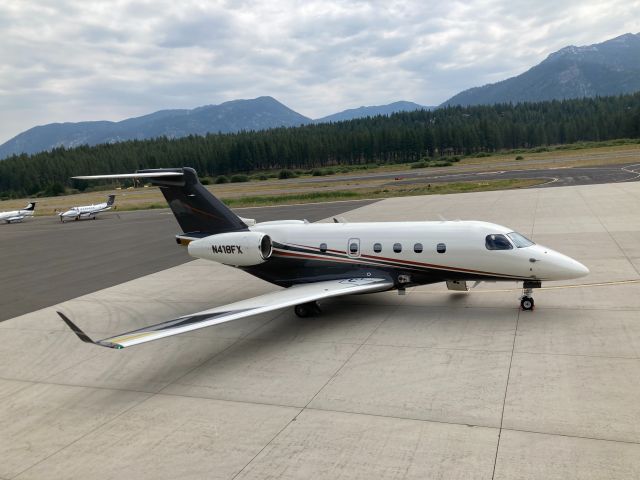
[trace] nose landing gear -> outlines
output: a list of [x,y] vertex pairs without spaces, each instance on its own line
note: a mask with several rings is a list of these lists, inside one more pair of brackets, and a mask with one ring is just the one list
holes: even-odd
[[523,294],[520,298],[520,303],[522,310],[527,311],[533,310],[535,304],[532,295],[534,288],[541,288],[541,281],[524,281],[523,284]]
[[520,302],[522,310],[533,310],[534,306],[534,302],[533,298],[527,295],[523,295],[521,298],[521,302]]

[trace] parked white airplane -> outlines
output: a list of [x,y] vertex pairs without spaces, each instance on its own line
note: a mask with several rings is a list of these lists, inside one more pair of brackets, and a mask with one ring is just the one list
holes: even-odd
[[95,219],[97,214],[105,211],[110,210],[115,201],[115,195],[113,194],[108,195],[108,201],[98,204],[77,207],[73,207],[67,211],[59,213],[61,223],[71,219],[76,220],[90,218]]
[[332,223],[316,224],[295,220],[254,223],[243,221],[201,185],[194,170],[187,167],[176,169],[141,170],[134,174],[75,177],[81,179],[143,178],[160,187],[183,232],[176,237],[178,244],[186,245],[191,256],[237,267],[264,280],[287,288],[253,298],[203,311],[97,341],[91,339],[62,313],[57,312],[82,341],[118,349],[294,305],[295,313],[302,317],[319,312],[316,301],[331,297],[396,289],[402,293],[408,287],[445,281],[451,290],[468,290],[466,281],[510,281],[523,282],[524,295],[520,298],[523,310],[533,310],[532,288],[540,288],[542,281],[574,279],[588,274],[589,270],[576,260],[531,241],[508,227],[477,221],[404,222],[386,223]]
[[4,221],[6,223],[13,223],[22,222],[26,216],[33,216],[35,210],[36,202],[29,202],[27,206],[22,209],[16,211],[0,212],[0,221]]

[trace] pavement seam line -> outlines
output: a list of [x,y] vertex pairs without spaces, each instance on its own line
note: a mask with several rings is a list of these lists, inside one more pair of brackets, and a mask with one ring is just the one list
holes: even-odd
[[219,356],[246,340],[248,336],[260,329],[268,325],[284,314],[284,310],[266,322],[257,326],[238,338],[220,351],[209,357],[202,362],[193,367],[180,376],[170,382],[155,393],[158,394],[163,394],[163,391],[170,386],[175,384],[197,369]]
[[530,234],[532,239],[534,238],[536,221],[538,211],[540,200],[541,191],[539,189],[536,194],[536,199],[535,206],[533,210],[533,214],[532,225]]
[[509,365],[506,382],[502,409],[499,429],[493,468],[492,475],[492,480],[494,480],[498,457],[501,437],[503,426],[504,415],[506,402],[511,371],[515,349],[515,345],[517,337],[518,327],[521,310],[518,310],[516,321],[511,355]]
[[303,410],[307,409],[313,401],[321,392],[343,369],[346,365],[361,349],[368,341],[388,319],[395,315],[402,305],[398,305],[387,315],[381,320],[371,332],[343,363],[333,374],[322,386],[303,408]]
[[578,194],[583,200],[586,206],[593,216],[597,219],[601,226],[614,243],[624,257],[634,270],[640,277],[640,271],[632,261],[611,232],[604,223],[599,215],[598,216],[589,203],[587,198],[584,195],[582,191],[578,190]]
[[[303,408],[298,406],[242,400],[234,400],[225,398],[207,397],[203,397],[185,394],[167,393],[155,393],[146,391],[101,387],[40,381],[34,382],[27,382],[31,384],[24,388],[26,388],[40,384],[68,387],[89,388],[97,390],[103,390],[120,391],[136,393],[149,394],[149,398],[156,396],[160,396],[184,398],[225,403],[254,405],[272,407],[300,410]],[[401,420],[449,425],[493,429],[498,429],[499,427],[487,425],[429,419],[413,417],[406,417],[394,415],[387,415],[372,413],[314,407],[303,407],[306,410],[339,413],[348,415],[365,416]],[[609,438],[566,434],[566,433],[551,432],[503,427],[503,430],[551,436],[555,436],[588,440],[636,445],[640,445],[640,441],[625,440]],[[0,380],[19,381],[19,380],[0,377]]]
[[511,428],[503,428],[503,430],[508,431],[519,432],[540,435],[561,437],[587,440],[603,442],[619,443],[623,444],[636,445],[640,445],[640,441],[623,440],[619,439],[603,438],[594,437],[579,435],[573,435],[553,432],[551,433],[539,431],[523,429]]
[[[99,425],[79,437],[75,440],[32,465],[18,473],[16,477],[21,475],[30,469],[35,467],[65,449],[75,444],[90,434],[111,423],[132,409],[157,396],[162,394],[161,392],[171,384],[187,375],[195,369],[214,358],[233,346],[245,339],[245,337],[263,326],[263,325],[260,325],[243,336],[239,337],[236,342],[231,343],[230,345],[202,362],[188,371],[177,379],[164,386],[159,391],[153,392],[141,392],[133,391],[131,392],[146,394],[147,397],[138,402],[135,403],[130,407],[126,409],[119,414]],[[80,386],[76,386],[61,384],[61,385],[73,388],[93,388],[95,387]],[[269,323],[281,315],[277,315],[266,323],[264,325]],[[102,390],[114,390],[109,388],[102,388]],[[128,391],[132,390],[124,390]]]
[[[74,445],[95,432],[119,418],[141,404],[147,401],[155,395],[147,393],[147,397],[133,403],[130,407],[125,409],[120,413],[91,429],[66,445],[53,452],[25,469],[16,474],[13,478],[19,477],[28,471],[46,461],[66,449]],[[74,388],[93,389],[93,387],[77,387],[65,385],[70,388]],[[102,390],[108,390],[107,388]]]
[[294,422],[296,422],[300,414],[308,408],[310,404],[317,396],[338,374],[344,367],[379,328],[384,322],[397,312],[401,305],[398,305],[397,307],[380,321],[372,331],[342,364],[320,388],[313,396],[287,424],[275,434],[271,440],[265,444],[247,464],[234,475],[231,480],[235,480],[250,464],[254,462],[257,457],[272,443],[274,442],[276,438]]

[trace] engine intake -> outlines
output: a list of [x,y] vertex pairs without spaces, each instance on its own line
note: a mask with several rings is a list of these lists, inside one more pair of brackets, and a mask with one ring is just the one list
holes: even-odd
[[193,257],[210,260],[227,265],[236,266],[251,266],[263,263],[272,255],[272,242],[270,237],[264,233],[256,232],[231,232],[213,235],[197,240],[191,241],[188,246],[188,254]]

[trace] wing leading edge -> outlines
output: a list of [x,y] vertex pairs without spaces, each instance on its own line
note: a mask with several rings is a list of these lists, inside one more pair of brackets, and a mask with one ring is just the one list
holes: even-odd
[[188,315],[111,337],[100,340],[93,340],[61,312],[57,312],[70,329],[84,342],[106,347],[119,349],[211,326],[270,311],[327,298],[360,293],[371,293],[387,290],[393,287],[393,283],[390,279],[378,278],[352,278],[347,279],[327,281],[298,285],[245,300]]

